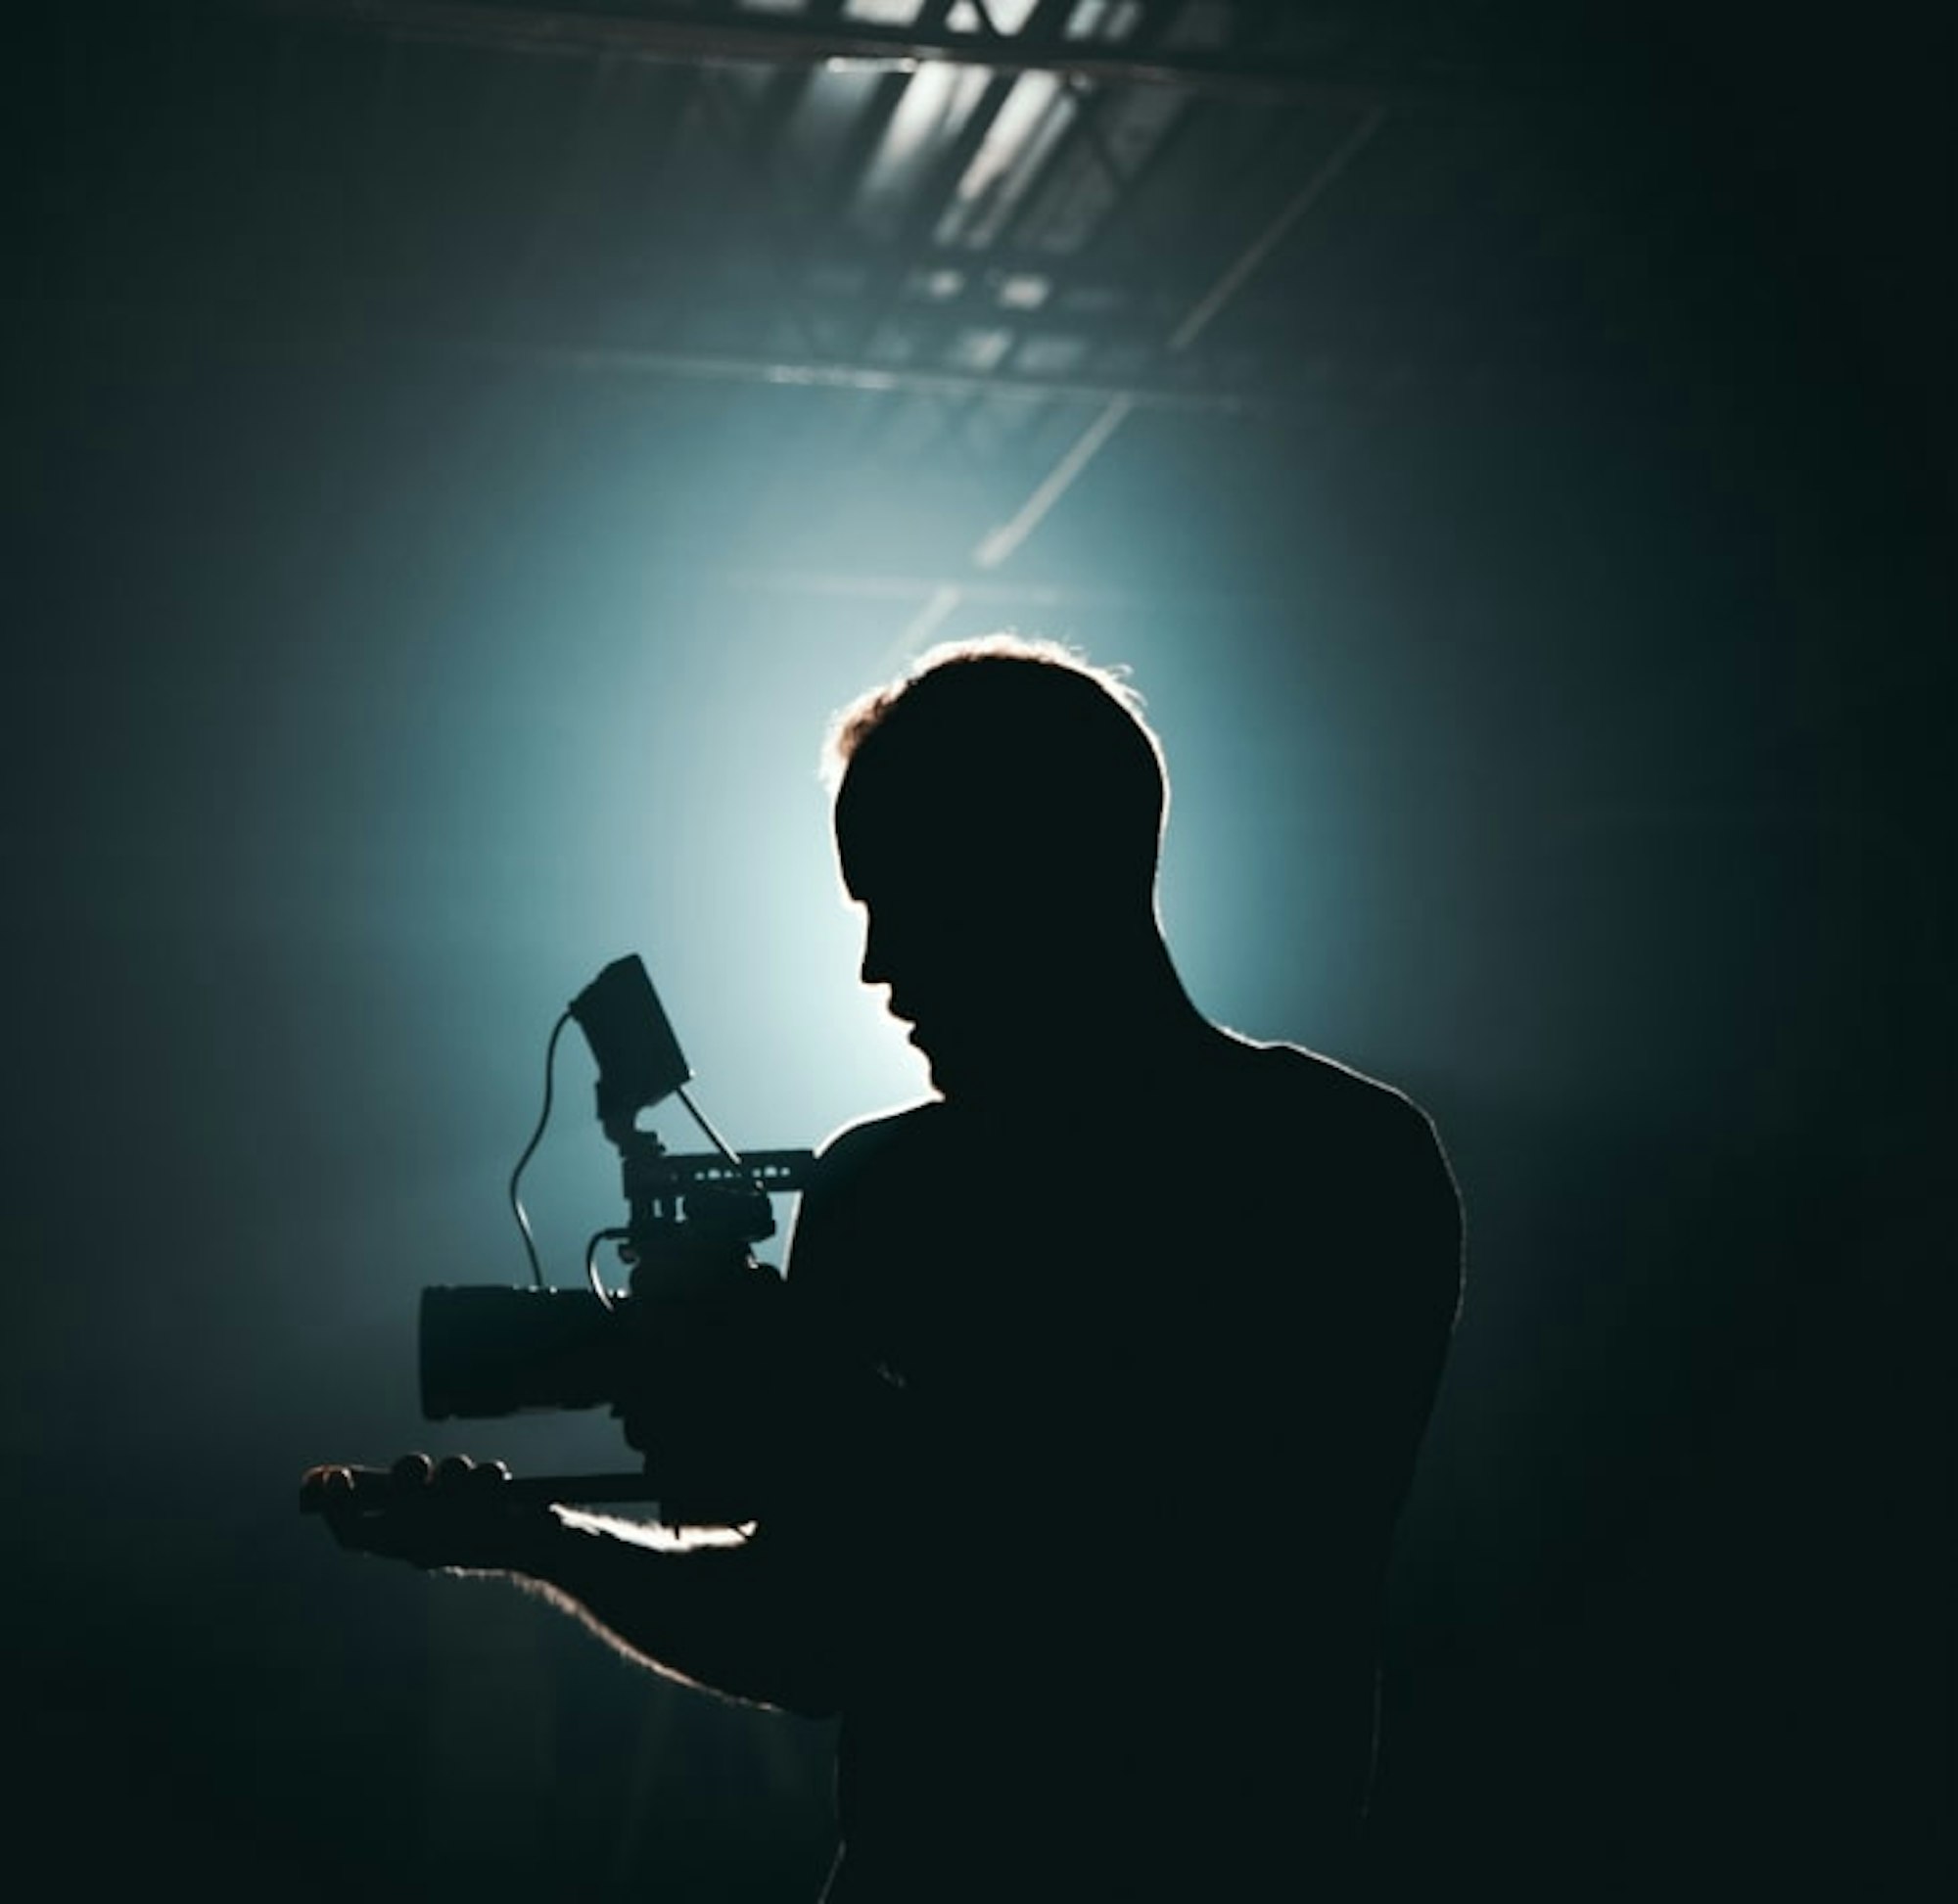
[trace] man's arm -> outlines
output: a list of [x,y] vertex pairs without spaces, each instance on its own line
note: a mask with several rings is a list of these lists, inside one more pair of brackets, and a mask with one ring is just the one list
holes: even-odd
[[[875,1511],[879,1449],[896,1434],[892,1395],[856,1346],[850,1269],[862,1244],[856,1162],[881,1144],[866,1129],[838,1139],[824,1179],[805,1195],[791,1250],[791,1276],[762,1343],[765,1392],[748,1398],[768,1418],[757,1422],[759,1527],[751,1538],[708,1542],[559,1506],[518,1505],[497,1490],[507,1476],[498,1465],[409,1457],[386,1474],[316,1468],[303,1484],[342,1545],[430,1568],[516,1579],[577,1616],[627,1655],[663,1673],[730,1697],[813,1716],[831,1715],[841,1702],[854,1623],[862,1616],[849,1588],[853,1536]],[[629,1445],[652,1454],[664,1439],[661,1370],[651,1368],[644,1385],[618,1403]]]
[[1425,1113],[1400,1092],[1380,1091],[1369,1106],[1372,1128],[1365,1133],[1366,1162],[1353,1164],[1346,1173],[1334,1245],[1351,1268],[1344,1279],[1344,1318],[1339,1339],[1350,1376],[1344,1396],[1350,1444],[1371,1449],[1376,1475],[1387,1484],[1381,1500],[1396,1512],[1409,1485],[1434,1402],[1463,1296],[1464,1224],[1459,1190],[1436,1130]]
[[499,1496],[504,1476],[498,1466],[410,1458],[356,1490],[335,1479],[349,1470],[317,1469],[306,1479],[337,1541],[353,1550],[398,1558],[425,1569],[511,1579],[575,1615],[630,1659],[680,1681],[732,1698],[816,1717],[832,1714],[840,1701],[841,1637],[832,1619],[819,1547],[778,1532],[702,1539],[557,1506],[508,1508]]
[[842,1635],[827,1610],[831,1598],[816,1575],[816,1556],[792,1552],[779,1534],[703,1541],[564,1508],[553,1509],[515,1571],[545,1599],[574,1614],[627,1656],[669,1677],[725,1696],[813,1717],[831,1717],[840,1705]]

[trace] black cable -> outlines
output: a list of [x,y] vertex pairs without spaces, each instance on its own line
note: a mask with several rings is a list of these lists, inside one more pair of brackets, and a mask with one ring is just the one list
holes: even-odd
[[729,1147],[696,1105],[685,1088],[681,1086],[677,1090],[678,1096],[715,1148],[726,1162],[738,1170],[744,1168],[741,1158]]
[[552,1108],[554,1057],[558,1040],[573,1014],[568,1008],[557,1020],[547,1041],[543,1101],[537,1125],[512,1172],[508,1188],[509,1200],[521,1233],[536,1285],[540,1289],[546,1286],[542,1274],[530,1222],[519,1192],[521,1176],[542,1137]]

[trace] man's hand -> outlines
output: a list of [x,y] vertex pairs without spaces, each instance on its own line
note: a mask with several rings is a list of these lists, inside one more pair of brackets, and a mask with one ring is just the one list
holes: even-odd
[[315,1466],[302,1478],[301,1509],[321,1513],[337,1542],[350,1550],[398,1558],[423,1569],[450,1568],[533,1572],[548,1537],[559,1525],[549,1505],[514,1503],[508,1496],[509,1471],[500,1462],[479,1463],[458,1455],[436,1463],[423,1454],[410,1454],[387,1469],[342,1465]]

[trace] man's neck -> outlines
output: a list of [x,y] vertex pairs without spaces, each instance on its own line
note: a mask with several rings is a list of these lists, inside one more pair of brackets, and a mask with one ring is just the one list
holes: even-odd
[[1018,1116],[1036,1101],[1108,1105],[1139,1092],[1148,1094],[1217,1053],[1229,1039],[1196,1009],[1159,940],[1118,964],[1101,958],[1092,966],[1094,978],[1054,984],[1054,1021],[1035,1042],[1038,1054],[1001,1077],[995,1090],[983,1087],[960,1094],[959,1100],[973,1109]]

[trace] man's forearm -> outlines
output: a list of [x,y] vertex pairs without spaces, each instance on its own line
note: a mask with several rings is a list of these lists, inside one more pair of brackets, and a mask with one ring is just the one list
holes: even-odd
[[723,1695],[817,1717],[831,1714],[839,1701],[833,1636],[816,1604],[816,1583],[764,1537],[700,1544],[678,1541],[659,1530],[561,1508],[544,1518],[513,1557],[509,1570],[580,1618],[626,1654],[665,1674]]

